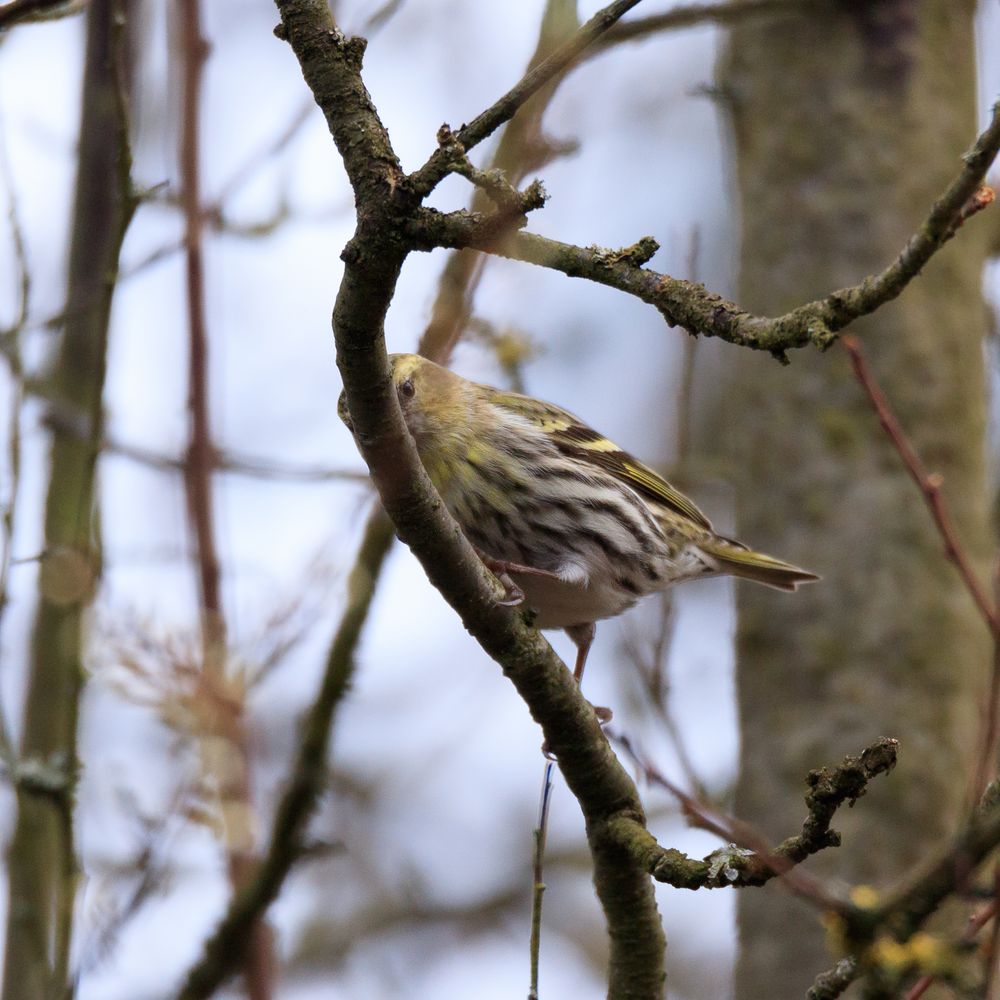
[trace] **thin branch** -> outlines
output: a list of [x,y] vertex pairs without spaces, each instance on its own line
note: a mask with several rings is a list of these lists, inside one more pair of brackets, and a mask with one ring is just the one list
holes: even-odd
[[[690,456],[691,444],[691,427],[694,409],[694,380],[697,350],[699,342],[697,338],[689,336],[683,340],[683,354],[681,366],[681,383],[678,393],[676,417],[677,425],[676,437],[677,441],[676,465],[680,468],[684,468]],[[698,276],[698,267],[701,244],[700,230],[696,226],[691,231],[687,260],[688,281],[696,281]]]
[[643,650],[639,641],[631,635],[625,635],[623,643],[626,654],[641,683],[643,701],[655,711],[670,743],[686,782],[701,801],[709,798],[706,788],[692,761],[670,703],[670,689],[667,674],[668,658],[675,634],[675,617],[672,590],[668,589],[658,594],[659,605],[655,632],[650,642],[648,651]]
[[[21,482],[21,414],[25,394],[24,369],[20,336],[30,309],[32,284],[26,244],[7,148],[6,129],[0,131],[0,173],[7,189],[8,205],[7,215],[18,280],[18,302],[16,315],[7,330],[0,333],[10,351],[6,354],[10,370],[11,389],[7,418],[8,425],[6,447],[7,474],[5,487],[6,493],[0,511],[0,627],[8,604],[8,590],[16,514]],[[0,698],[0,758],[11,769],[15,759],[14,749],[8,732],[6,708]]]
[[[417,353],[445,365],[470,320],[474,295],[481,279],[488,256],[473,250],[455,250],[449,256],[441,275],[430,320],[421,338]],[[543,139],[541,121],[558,85],[558,76],[541,88],[519,111],[504,129],[491,159],[489,170],[500,170],[510,185],[517,188],[533,165],[556,156],[556,144]],[[575,2],[566,3],[559,0],[548,0],[535,49],[527,66],[528,71],[542,64],[578,25]],[[474,212],[486,210],[489,201],[481,188],[475,188],[469,209]]]
[[992,601],[976,575],[960,541],[946,502],[941,492],[943,481],[941,476],[927,471],[899,423],[888,402],[867,365],[858,340],[853,336],[844,336],[842,343],[850,358],[854,372],[877,414],[880,424],[905,464],[907,471],[922,494],[943,542],[946,556],[954,564],[988,627],[995,636],[1000,626],[1000,619]]
[[[370,484],[370,477],[364,471],[319,466],[296,465],[225,450],[216,449],[213,453],[211,467],[214,471],[266,481],[279,481],[309,483],[325,483],[336,481]],[[143,465],[169,473],[186,473],[187,465],[186,460],[107,437],[102,447],[105,453],[117,454]]]
[[298,135],[309,121],[314,111],[315,103],[305,99],[281,131],[247,158],[222,187],[216,200],[217,205],[221,206],[252,178],[264,164],[284,153],[289,145]]
[[636,751],[627,737],[613,737],[638,766],[647,780],[662,786],[680,801],[685,816],[697,827],[714,833],[737,850],[720,850],[699,861],[687,858],[681,852],[656,846],[647,832],[633,829],[631,847],[654,878],[679,888],[689,889],[758,886],[778,876],[797,894],[830,911],[839,912],[845,903],[828,892],[815,878],[793,869],[809,856],[840,844],[840,836],[830,827],[837,810],[846,803],[851,805],[866,792],[868,783],[878,775],[887,773],[895,767],[898,742],[887,738],[877,740],[856,757],[849,756],[831,772],[824,768],[810,772],[807,778],[809,789],[805,797],[807,815],[800,832],[771,849],[761,834],[742,821],[726,815],[688,794],[663,775]]
[[0,31],[6,30],[19,23],[28,21],[48,15],[52,11],[68,4],[71,0],[9,0],[11,1],[0,6]]
[[[213,485],[215,454],[210,421],[208,335],[205,317],[205,286],[200,158],[200,127],[203,72],[209,45],[202,32],[200,0],[181,0],[178,8],[182,66],[182,97],[180,150],[181,204],[183,208],[189,345],[188,395],[189,437],[184,480],[190,520],[195,534],[201,617],[203,692],[210,696],[217,692],[226,672],[227,627],[223,602],[220,561],[216,542]],[[230,766],[220,782],[219,794],[224,813],[245,817],[252,815],[248,737],[242,702],[231,698],[219,703],[220,726],[233,750]],[[262,918],[247,927],[247,939],[239,951],[249,1000],[270,1000],[273,994],[274,964],[272,933]],[[225,845],[230,883],[237,893],[253,874],[253,835],[246,821],[225,826]]]
[[543,869],[552,791],[553,762],[547,760],[544,766],[542,787],[540,797],[538,823],[534,833],[532,907],[529,951],[530,961],[530,977],[528,1000],[539,1000],[539,961],[541,938],[541,924],[543,895],[546,887],[543,878]]
[[786,14],[807,14],[810,7],[817,7],[826,0],[738,0],[738,2],[688,5],[675,7],[665,12],[618,23],[596,42],[587,55],[596,55],[622,43],[641,41],[659,33],[707,24],[725,26],[756,17]]
[[[210,457],[210,470],[262,480],[293,481],[308,483],[323,483],[337,480],[370,484],[369,474],[358,470],[320,466],[298,465],[212,446]],[[115,454],[141,465],[166,473],[189,475],[189,462],[187,458],[168,454],[105,434],[102,439],[94,444],[95,453]],[[79,410],[59,403],[43,385],[28,385],[26,394],[48,402],[49,407],[41,420],[46,427],[77,438],[82,442],[90,442],[92,431],[86,415]]]
[[320,689],[305,722],[289,783],[276,812],[267,853],[260,865],[234,896],[224,917],[205,944],[201,959],[189,970],[177,1000],[206,1000],[232,973],[240,961],[251,928],[277,896],[290,869],[306,852],[306,825],[325,786],[332,718],[350,683],[354,665],[354,652],[374,594],[375,586],[393,534],[385,530],[385,515],[377,509],[369,519],[359,555],[347,582],[347,603],[329,650]]
[[997,599],[1000,592],[1000,577],[996,578],[992,599],[981,583],[961,542],[942,491],[943,479],[939,474],[929,472],[921,461],[869,368],[857,339],[846,335],[841,342],[849,355],[856,378],[868,397],[883,429],[889,438],[926,503],[942,541],[946,557],[956,568],[966,588],[990,631],[994,645],[992,672],[988,701],[983,719],[971,793],[972,800],[978,802],[996,768],[996,756],[1000,724],[1000,615],[997,610]]
[[[529,72],[512,88],[492,105],[455,133],[455,138],[467,152],[512,118],[521,106],[525,103],[541,88],[579,58],[580,54],[590,46],[626,13],[638,4],[641,0],[617,0],[600,10],[554,53]],[[421,197],[426,196],[453,168],[447,153],[439,147],[425,165],[408,178],[413,189]]]
[[634,252],[646,241],[655,252],[656,242],[649,239],[619,251],[580,247],[525,232],[511,233],[509,225],[500,227],[496,217],[458,212],[447,214],[418,209],[406,225],[415,249],[472,248],[556,270],[572,277],[580,277],[623,291],[657,308],[668,323],[698,335],[717,337],[730,343],[772,353],[784,360],[785,351],[811,344],[823,350],[831,345],[841,329],[898,296],[964,221],[990,203],[990,194],[979,192],[984,176],[1000,149],[1000,103],[993,108],[991,122],[963,158],[963,167],[895,260],[882,271],[774,318],[753,315],[703,287],[645,268]]
[[189,510],[197,542],[200,595],[206,644],[206,667],[216,670],[218,656],[226,641],[221,592],[220,565],[215,541],[211,475],[213,455],[208,394],[208,339],[205,320],[205,284],[203,259],[199,129],[203,64],[208,52],[207,41],[201,34],[199,0],[181,0],[179,24],[182,33],[183,73],[183,92],[181,120],[181,167],[182,203],[184,212],[188,326],[189,338],[188,407],[190,425],[186,485]]

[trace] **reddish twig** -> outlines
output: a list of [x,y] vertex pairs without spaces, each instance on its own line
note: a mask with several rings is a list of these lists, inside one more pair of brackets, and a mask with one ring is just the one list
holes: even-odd
[[[200,169],[200,119],[202,76],[209,45],[202,34],[200,0],[182,0],[178,8],[182,55],[182,110],[180,143],[181,201],[184,216],[189,350],[189,387],[188,406],[190,428],[184,478],[190,519],[195,534],[202,626],[203,696],[220,700],[216,723],[219,732],[226,735],[233,749],[234,766],[219,794],[228,802],[239,803],[241,814],[249,816],[251,799],[248,748],[242,700],[228,697],[224,681],[227,634],[222,597],[221,569],[215,535],[212,490],[213,471],[217,463],[210,425],[208,340],[205,317],[205,285],[202,235],[205,215],[202,204]],[[269,927],[261,918],[251,924],[241,955],[249,1000],[271,1000],[274,975],[273,944]],[[227,844],[229,882],[238,891],[252,879],[257,864],[248,830],[242,828]]]
[[[983,721],[980,748],[975,767],[972,796],[974,803],[980,798],[992,772],[1000,729],[1000,616],[997,611],[999,590],[991,598],[977,576],[961,543],[942,492],[943,479],[939,474],[928,472],[906,435],[867,365],[858,340],[852,335],[845,335],[840,342],[849,354],[855,375],[872,403],[881,425],[902,459],[910,476],[921,491],[944,545],[945,555],[957,569],[978,610],[989,628],[994,642],[993,668],[988,702]],[[969,201],[956,221],[954,229],[993,201],[992,189],[983,187]]]
[[983,618],[995,637],[1000,633],[1000,619],[993,603],[976,575],[959,539],[946,502],[941,492],[943,478],[940,474],[927,471],[906,435],[867,365],[856,336],[846,335],[840,340],[850,357],[855,375],[872,403],[881,425],[903,460],[909,474],[923,495],[944,544],[946,558],[954,564]]
[[[972,943],[978,933],[997,913],[1000,899],[994,898],[980,910],[969,917],[962,939],[963,943]],[[918,980],[905,996],[904,1000],[919,1000],[935,981],[936,977],[927,973]],[[993,932],[994,938],[999,928],[1000,924],[994,923]]]
[[188,327],[189,331],[189,389],[188,406],[190,425],[186,486],[189,510],[196,537],[200,594],[206,642],[214,651],[206,659],[207,664],[214,663],[218,651],[225,644],[219,560],[215,543],[212,491],[213,449],[211,438],[208,392],[208,345],[204,307],[203,214],[201,209],[199,121],[203,65],[207,54],[207,44],[201,32],[199,0],[183,0],[180,7],[183,44],[183,71],[180,164],[182,183],[182,204],[184,213]]

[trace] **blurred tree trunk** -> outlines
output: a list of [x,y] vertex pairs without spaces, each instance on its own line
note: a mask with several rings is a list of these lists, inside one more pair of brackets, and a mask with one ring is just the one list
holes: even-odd
[[[790,370],[770,359],[729,351],[716,427],[738,489],[738,535],[752,545],[822,573],[824,579],[793,596],[739,584],[738,692],[743,745],[735,812],[780,839],[802,820],[803,775],[883,734],[901,740],[900,769],[866,801],[863,813],[837,817],[846,844],[813,863],[813,870],[883,887],[916,863],[951,831],[967,794],[970,757],[978,728],[977,702],[989,657],[987,632],[943,550],[919,494],[885,440],[839,346],[823,357],[809,350],[794,354]],[[855,0],[734,29],[720,69],[721,94],[731,115],[742,232],[738,302],[772,315],[881,268],[893,259],[960,164],[959,156],[977,133],[972,0]],[[981,568],[987,548],[984,458],[985,395],[983,361],[985,310],[980,291],[987,227],[972,222],[897,301],[855,327],[878,378],[928,467],[941,473],[962,537]],[[832,963],[816,916],[774,887],[739,895],[740,950],[736,995],[742,1000],[802,996],[814,975]]]
[[125,4],[119,0],[92,0],[88,8],[80,141],[64,330],[50,376],[53,427],[50,476],[45,511],[45,549],[39,574],[39,595],[33,631],[31,669],[24,718],[17,826],[8,854],[10,905],[4,968],[3,1000],[38,1000],[66,995],[76,872],[72,820],[76,775],[76,722],[82,671],[82,623],[100,573],[100,550],[96,522],[95,465],[100,446],[108,323],[122,240],[133,209],[126,132]]

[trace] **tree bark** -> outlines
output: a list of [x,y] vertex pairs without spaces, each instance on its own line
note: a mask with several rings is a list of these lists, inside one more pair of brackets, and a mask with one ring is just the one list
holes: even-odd
[[64,330],[50,376],[54,415],[50,474],[45,513],[45,548],[41,564],[22,744],[22,767],[17,786],[18,819],[8,858],[9,910],[3,988],[3,1000],[39,1000],[63,995],[66,991],[73,904],[77,877],[72,821],[76,776],[76,728],[81,675],[83,613],[93,596],[100,573],[99,535],[96,523],[95,467],[101,438],[103,389],[110,308],[122,240],[134,206],[129,177],[129,157],[126,133],[126,78],[123,0],[93,0],[88,7],[80,141]]
[[[791,370],[746,352],[728,352],[716,430],[738,488],[739,538],[820,573],[824,580],[791,596],[737,584],[739,713],[743,745],[735,812],[777,838],[802,817],[803,773],[881,735],[900,739],[900,769],[860,813],[840,818],[845,846],[810,863],[813,869],[849,882],[887,886],[951,832],[964,806],[978,722],[977,705],[989,657],[988,633],[943,549],[919,494],[881,431],[841,349],[795,353]],[[973,26],[974,4],[968,0],[865,0],[734,28],[720,70],[721,93],[731,118],[742,231],[738,301],[747,308],[773,314],[879,269],[895,256],[959,164],[976,131]],[[945,476],[944,490],[964,542],[981,569],[986,566],[984,307],[980,290],[988,228],[970,223],[898,300],[855,326],[874,371],[926,465]],[[801,997],[816,973],[832,963],[818,919],[774,887],[740,894],[737,998]]]

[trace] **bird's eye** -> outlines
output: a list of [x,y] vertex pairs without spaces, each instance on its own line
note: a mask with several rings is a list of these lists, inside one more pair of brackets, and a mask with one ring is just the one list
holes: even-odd
[[406,398],[412,398],[415,393],[415,387],[412,378],[406,378],[400,383],[399,388],[400,395]]

